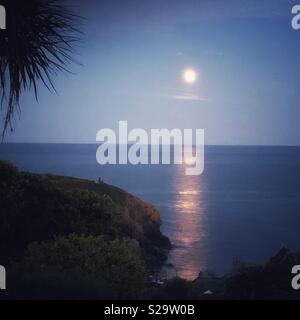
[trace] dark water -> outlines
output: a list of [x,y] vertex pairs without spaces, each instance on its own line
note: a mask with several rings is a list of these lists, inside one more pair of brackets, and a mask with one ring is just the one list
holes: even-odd
[[211,270],[218,273],[224,273],[230,269],[232,258],[237,255],[244,260],[254,262],[262,262],[278,251],[284,245],[293,250],[300,250],[300,148],[284,147],[206,147],[205,160],[205,173],[201,176],[185,176],[184,166],[108,166],[102,167],[97,164],[95,156],[97,145],[76,145],[16,144],[14,145],[0,145],[0,159],[10,160],[21,168],[33,172],[58,174],[94,179],[100,176],[108,183],[116,185],[154,204],[160,210],[163,222],[162,231],[169,236],[174,246],[169,258],[176,268],[179,275],[191,279],[197,276],[200,270]]

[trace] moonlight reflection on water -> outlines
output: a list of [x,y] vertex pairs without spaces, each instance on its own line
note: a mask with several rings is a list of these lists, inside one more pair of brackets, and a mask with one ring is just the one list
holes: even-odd
[[202,211],[201,186],[199,177],[191,176],[187,176],[180,172],[180,183],[175,185],[174,196],[175,208],[173,217],[176,228],[173,229],[170,235],[173,245],[173,249],[170,254],[169,261],[176,266],[177,275],[188,280],[192,280],[196,278],[201,270],[206,270],[206,258],[204,252],[199,252],[199,244],[201,244],[201,240],[206,237],[205,223],[204,222],[205,218]]

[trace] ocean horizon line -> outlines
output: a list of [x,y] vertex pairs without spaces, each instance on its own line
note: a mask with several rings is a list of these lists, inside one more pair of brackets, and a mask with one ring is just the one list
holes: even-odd
[[[0,145],[53,145],[90,145],[99,146],[99,143],[95,142],[1,142]],[[205,147],[271,147],[296,148],[300,148],[300,145],[296,145],[272,144],[205,144]],[[134,143],[129,143],[128,146],[134,145]],[[174,146],[173,142],[170,146]],[[197,146],[193,144],[193,148]],[[118,142],[117,145],[121,145]],[[149,147],[152,144],[148,144]]]

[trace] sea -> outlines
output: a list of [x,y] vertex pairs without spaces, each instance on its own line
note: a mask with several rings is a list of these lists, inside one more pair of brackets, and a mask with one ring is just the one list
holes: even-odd
[[48,173],[96,180],[100,177],[105,182],[119,187],[156,206],[160,212],[162,220],[161,231],[170,238],[172,245],[168,263],[177,275],[189,280],[195,279],[201,271],[207,271],[222,275],[230,271],[233,259],[237,257],[243,261],[255,264],[263,263],[278,252],[283,246],[295,251],[300,251],[300,147],[228,146],[205,146],[205,169],[201,176],[186,176],[184,165],[110,165],[100,166],[96,160],[97,145],[89,144],[0,144],[0,159],[10,161],[21,169],[36,173]]

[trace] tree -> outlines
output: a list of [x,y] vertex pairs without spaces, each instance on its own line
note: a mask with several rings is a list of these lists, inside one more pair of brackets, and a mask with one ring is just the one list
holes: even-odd
[[77,27],[80,18],[64,5],[62,0],[5,0],[2,1],[7,13],[7,29],[0,32],[0,90],[1,108],[4,108],[4,125],[2,135],[3,139],[8,127],[13,131],[12,121],[16,112],[20,112],[19,102],[22,92],[33,89],[37,100],[38,94],[38,83],[40,82],[51,91],[56,91],[53,82],[53,77],[62,71],[67,71],[67,65],[71,62],[75,62],[73,57],[75,44],[80,40],[80,33]]

